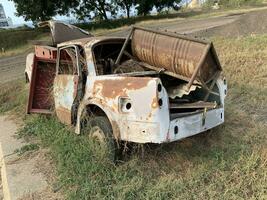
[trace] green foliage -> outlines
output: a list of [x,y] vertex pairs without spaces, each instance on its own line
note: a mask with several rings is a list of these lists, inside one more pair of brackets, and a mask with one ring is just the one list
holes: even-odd
[[81,0],[80,3],[79,7],[75,8],[74,10],[74,14],[76,14],[79,18],[81,20],[87,19],[91,19],[108,20],[108,16],[107,13],[109,13],[113,16],[115,15],[117,8],[115,4],[111,4],[109,1],[105,0]]
[[138,16],[139,15],[145,15],[149,14],[149,13],[153,8],[154,7],[156,8],[158,12],[160,12],[165,8],[169,9],[171,8],[176,9],[178,8],[178,4],[182,1],[180,0],[156,0],[158,1],[148,0],[143,1],[141,0],[137,0],[138,7],[137,5]]
[[22,146],[20,149],[16,149],[15,152],[16,153],[19,155],[22,155],[27,152],[31,152],[35,151],[39,149],[39,145],[37,144],[29,144]]
[[130,18],[130,11],[131,7],[135,5],[136,4],[136,0],[115,0],[111,1],[116,5],[117,4],[119,8],[122,8],[120,9],[125,10],[127,18]]
[[154,1],[152,0],[147,0],[143,1],[141,0],[137,0],[137,8],[136,6],[138,14],[138,15],[142,15],[144,16],[148,14],[152,9],[154,5]]
[[178,9],[178,4],[182,1],[180,0],[158,0],[155,2],[155,6],[158,12],[160,12],[165,8],[167,8],[169,10],[170,8],[177,9]]
[[177,8],[177,4],[182,0],[159,0],[155,1],[151,0],[72,0],[74,1],[68,0],[67,1],[61,0],[56,1],[48,0],[29,0],[12,0],[15,4],[18,16],[21,16],[25,18],[25,20],[32,20],[34,23],[51,19],[52,17],[58,14],[62,15],[67,14],[71,12],[75,15],[81,20],[91,19],[98,20],[108,20],[110,14],[112,18],[117,18],[117,12],[121,9],[125,11],[128,19],[130,16],[131,7],[137,9],[138,15],[147,15],[155,6],[159,12],[165,8]]
[[21,28],[20,29],[6,30],[0,31],[0,48],[4,48],[6,50],[18,47],[19,46],[26,44],[28,40],[32,40],[36,38],[41,35],[44,31],[39,29]]
[[68,0],[67,1],[63,0],[59,0],[55,1],[51,0],[11,0],[15,3],[16,11],[17,16],[22,16],[26,20],[31,20],[35,22],[43,21],[51,19],[54,16],[58,14],[67,14],[69,11],[69,9],[78,6],[78,0],[74,1]]

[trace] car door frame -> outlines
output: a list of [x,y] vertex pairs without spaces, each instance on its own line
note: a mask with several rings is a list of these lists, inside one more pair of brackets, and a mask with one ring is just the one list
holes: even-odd
[[[54,82],[54,86],[53,93],[54,91],[55,108],[56,114],[59,119],[62,123],[70,125],[71,124],[75,124],[76,120],[78,105],[79,101],[81,98],[79,95],[81,94],[80,90],[82,90],[82,79],[81,74],[82,74],[81,70],[81,66],[80,62],[78,58],[78,46],[76,45],[69,45],[58,48],[57,56],[56,73],[56,74]],[[77,74],[59,74],[60,56],[61,50],[67,49],[68,48],[74,48],[75,50],[76,62],[75,62],[77,66]]]

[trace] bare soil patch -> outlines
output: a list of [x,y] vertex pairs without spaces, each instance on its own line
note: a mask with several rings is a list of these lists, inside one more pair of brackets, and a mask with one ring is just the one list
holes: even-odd
[[55,187],[54,184],[58,181],[57,179],[55,165],[51,157],[48,149],[41,149],[36,152],[31,153],[27,156],[34,157],[35,160],[36,158],[36,162],[37,164],[35,165],[36,171],[35,169],[34,173],[42,173],[44,176],[49,186],[44,190],[40,192],[36,192],[34,193],[28,194],[21,198],[21,200],[35,199],[44,200],[62,200],[64,199],[63,195],[60,190],[60,188],[56,191],[54,191]]
[[220,26],[215,27],[200,31],[193,34],[195,35],[203,37],[221,36],[224,37],[236,37],[253,35],[258,34],[266,34],[267,32],[267,10],[259,10],[261,11],[256,11],[244,14],[241,16],[236,20],[230,23]]

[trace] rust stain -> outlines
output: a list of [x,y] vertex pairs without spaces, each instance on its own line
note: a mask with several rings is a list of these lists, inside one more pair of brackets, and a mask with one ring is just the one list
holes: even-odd
[[125,77],[127,78],[120,79],[116,79],[96,80],[95,82],[93,91],[96,93],[98,92],[99,88],[101,88],[101,91],[100,91],[103,97],[113,99],[119,96],[127,96],[127,91],[132,90],[138,90],[138,89],[146,87],[148,83],[152,78],[142,78]]
[[159,106],[158,102],[158,98],[156,97],[154,97],[152,101],[151,107],[154,109],[158,108]]
[[67,87],[69,80],[68,81],[68,76],[66,75],[59,75],[61,76],[57,76],[57,81],[58,83],[62,83],[62,85],[64,88]]
[[150,112],[146,119],[148,122],[150,120],[152,116],[152,112]]
[[44,59],[47,59],[56,60],[57,52],[57,48],[49,46],[35,46],[35,53],[36,57]]
[[78,76],[74,76],[73,79],[74,83],[74,87],[73,98],[74,100],[76,98],[78,91],[78,85],[79,77]]
[[71,123],[71,114],[69,110],[61,106],[59,106],[56,110],[57,117],[61,120],[59,121],[63,121],[62,122],[70,125]]
[[[132,38],[132,49],[133,55],[143,62],[158,68],[163,68],[167,70],[176,74],[184,76],[188,78],[192,77],[196,68],[197,68],[203,54],[208,44],[192,40],[189,38],[185,38],[173,37],[157,32],[149,31],[138,28],[134,30]],[[215,61],[217,60],[216,55],[211,54],[211,48],[206,56],[206,63],[202,67],[203,69],[200,74],[200,79],[207,81],[214,73],[214,71],[220,70],[220,65]]]
[[113,135],[114,135],[116,141],[120,139],[120,132],[119,127],[117,123],[117,122],[112,120],[111,123],[113,131]]

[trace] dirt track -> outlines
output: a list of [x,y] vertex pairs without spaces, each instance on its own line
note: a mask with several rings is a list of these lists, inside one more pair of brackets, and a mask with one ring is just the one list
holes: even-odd
[[26,54],[24,54],[20,55],[11,57],[5,58],[0,59],[0,83],[3,83],[20,78],[24,76],[24,72],[26,59]]
[[[140,25],[143,26],[155,29],[163,30],[167,30],[171,32],[175,32],[183,34],[192,34],[192,33],[220,26],[231,23],[238,19],[241,15],[242,14],[237,14],[239,15],[226,16],[214,17],[202,19],[182,19],[172,20],[164,22],[159,21],[158,23],[157,21],[150,23],[144,23]],[[120,31],[107,35],[116,36],[126,36],[128,32],[124,31]]]
[[[141,24],[143,26],[180,33],[184,34],[197,35],[203,37],[222,34],[223,35],[227,33],[240,35],[239,32],[243,30],[244,24],[248,21],[254,21],[252,20],[246,20],[251,18],[256,19],[258,18],[262,20],[262,25],[267,27],[266,24],[267,21],[265,17],[266,10],[265,10],[255,12],[246,14],[241,14],[229,15],[217,17],[213,17],[202,19],[182,19],[180,18],[171,20],[161,21],[162,20],[149,23],[145,22]],[[25,62],[26,58],[26,54],[22,54],[17,56],[6,58],[0,58],[0,83],[4,83],[24,76]],[[115,32],[113,32],[106,35],[113,36],[123,36],[127,35],[128,31],[124,30]],[[249,35],[250,30],[248,26],[252,26],[253,25],[247,23],[246,29]],[[229,32],[229,30],[235,30],[234,33]],[[252,27],[252,31],[255,29]],[[236,31],[240,29],[240,31]]]

